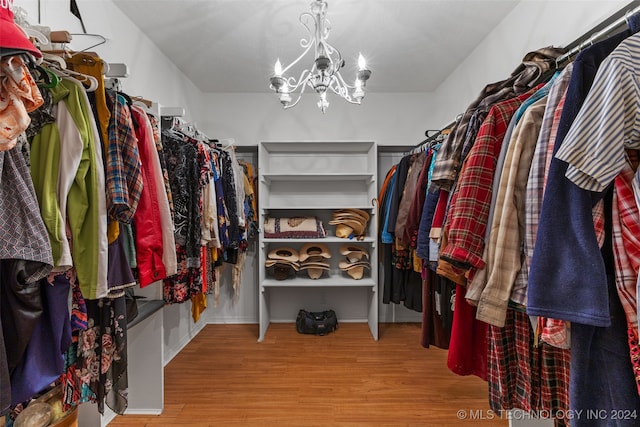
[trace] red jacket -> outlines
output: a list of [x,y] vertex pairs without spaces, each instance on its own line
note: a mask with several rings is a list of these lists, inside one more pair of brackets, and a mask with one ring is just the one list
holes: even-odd
[[154,167],[155,163],[152,156],[158,156],[148,116],[139,108],[135,106],[131,109],[141,162],[141,168],[143,183],[143,188],[136,212],[133,218],[135,229],[136,258],[139,277],[140,287],[144,287],[156,281],[167,278],[165,267],[163,263],[163,246],[161,222],[157,191],[157,184],[154,179]]

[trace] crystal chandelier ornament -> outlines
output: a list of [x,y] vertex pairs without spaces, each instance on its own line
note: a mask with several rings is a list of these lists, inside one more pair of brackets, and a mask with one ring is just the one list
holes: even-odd
[[[312,88],[319,96],[318,106],[324,114],[328,107],[327,94],[329,90],[353,104],[360,104],[365,94],[364,89],[366,82],[371,75],[371,71],[367,69],[364,57],[360,54],[358,60],[358,68],[353,85],[346,83],[339,70],[346,65],[339,51],[327,41],[332,24],[326,19],[327,2],[322,0],[315,0],[310,5],[311,12],[302,13],[299,18],[300,23],[309,31],[309,38],[302,38],[299,43],[304,50],[294,61],[283,69],[278,58],[274,68],[274,75],[270,77],[270,88],[275,91],[285,109],[293,107],[298,104],[307,87]],[[288,71],[310,52],[313,47],[315,54],[312,69],[304,69],[297,78],[284,76]],[[295,96],[295,101],[291,101]]]

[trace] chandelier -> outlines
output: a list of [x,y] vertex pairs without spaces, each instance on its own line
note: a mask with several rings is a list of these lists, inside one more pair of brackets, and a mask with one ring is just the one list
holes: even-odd
[[[300,23],[309,31],[309,38],[301,38],[300,45],[305,50],[290,64],[283,69],[278,57],[274,69],[274,74],[270,79],[270,88],[275,91],[285,109],[293,107],[298,104],[307,87],[312,88],[319,96],[318,106],[323,113],[329,105],[326,94],[330,90],[350,103],[360,104],[365,94],[364,87],[372,72],[367,69],[364,57],[360,53],[358,60],[358,71],[353,85],[346,83],[339,70],[346,65],[339,51],[327,41],[331,27],[330,21],[326,19],[327,2],[322,0],[315,0],[310,5],[311,12],[302,13],[299,18]],[[304,69],[297,79],[293,77],[286,77],[285,73],[301,60],[313,47],[315,51],[315,57],[311,69]],[[296,98],[292,103],[292,96]],[[309,24],[313,22],[314,28]]]

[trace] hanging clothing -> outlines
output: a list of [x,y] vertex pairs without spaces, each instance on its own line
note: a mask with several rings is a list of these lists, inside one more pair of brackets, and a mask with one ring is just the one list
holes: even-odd
[[465,300],[466,288],[457,283],[453,299],[454,312],[449,349],[447,356],[447,366],[453,372],[459,375],[474,375],[487,381],[487,351],[488,345],[487,330],[488,324],[475,320],[475,308]]
[[64,372],[64,355],[71,344],[71,324],[69,315],[68,300],[70,289],[70,282],[66,273],[58,274],[54,273],[39,282],[42,301],[42,312],[35,326],[23,355],[11,375],[12,402],[13,406],[26,401],[44,390]]
[[173,199],[169,179],[167,164],[163,148],[159,118],[152,114],[148,114],[149,119],[152,129],[160,164],[160,168],[162,172],[162,178],[164,182],[165,191],[171,216],[171,220],[173,223],[174,212]]
[[[536,244],[532,256],[529,283],[527,312],[532,315],[538,315],[602,327],[610,325],[605,269],[593,225],[592,206],[603,196],[585,191],[564,178],[568,164],[553,156],[550,163],[538,228]],[[618,45],[633,32],[628,30],[597,43],[581,52],[574,61],[573,71],[560,121],[553,151],[554,155],[562,145],[591,88],[599,66]],[[636,15],[629,20],[634,29],[639,26]],[[574,265],[580,265],[581,269],[574,269]],[[564,215],[557,214],[564,211]]]
[[207,171],[203,179],[202,202],[202,227],[201,244],[206,245],[210,245],[215,248],[222,248],[219,236],[219,230],[216,194],[213,169],[216,167],[212,164],[214,161],[214,156],[212,148],[204,151]]
[[107,103],[112,112],[109,127],[109,138],[105,156],[107,195],[107,210],[111,221],[119,221],[126,224],[130,224],[136,211],[143,185],[140,168],[140,159],[130,111],[124,99],[118,96],[116,92],[107,89]]
[[82,395],[86,396],[90,393],[86,385],[84,391],[82,381],[79,376],[80,370],[76,370],[77,366],[79,342],[79,336],[81,332],[87,329],[87,313],[86,304],[77,283],[75,271],[73,268],[64,273],[69,281],[72,289],[70,322],[71,324],[71,344],[68,348],[64,356],[65,368],[59,379],[63,393],[62,400],[63,411],[67,411],[83,402]]
[[418,179],[422,171],[427,156],[425,152],[421,152],[411,156],[406,180],[399,198],[398,212],[395,224],[394,233],[395,237],[403,247],[409,248],[411,241],[405,239],[405,230],[411,206],[416,190],[418,183]]
[[[524,253],[527,271],[531,268],[531,261],[535,245],[541,206],[554,144],[562,111],[564,107],[567,89],[569,84],[574,64],[570,63],[564,69],[555,81],[550,91],[541,127],[540,133],[533,156],[525,193],[525,220]],[[569,330],[564,320],[540,318],[538,322],[540,326],[538,332],[541,340],[559,348],[569,348],[570,339],[568,335]],[[522,305],[526,306],[526,301],[521,301]]]
[[[432,182],[433,182],[432,190],[438,189],[451,190],[462,165],[462,150],[465,140],[475,141],[476,137],[472,130],[467,137],[469,123],[474,113],[479,114],[484,110],[488,111],[490,106],[496,102],[507,99],[526,92],[548,78],[549,74],[555,65],[555,59],[565,52],[560,49],[546,47],[529,53],[523,58],[523,62],[511,73],[510,77],[502,81],[487,85],[469,106],[461,118],[456,124],[442,146],[440,155],[434,167]],[[485,119],[479,115],[474,122],[482,123]]]
[[229,238],[229,244],[225,249],[224,256],[224,260],[232,264],[236,263],[242,238],[240,225],[242,221],[239,216],[244,212],[238,210],[238,194],[236,190],[235,179],[235,169],[231,155],[224,150],[220,152],[220,159],[222,178],[223,193],[225,201],[225,205],[228,211],[229,224],[228,228]]
[[54,104],[52,108],[54,121],[39,126],[39,132],[35,133],[31,141],[30,157],[31,161],[31,175],[39,202],[41,215],[46,226],[51,245],[56,271],[64,271],[73,266],[72,254],[66,236],[65,226],[67,211],[68,196],[76,176],[82,157],[83,144],[81,136],[65,103],[61,102],[70,92],[62,85],[58,85],[46,91]]
[[[487,263],[485,268],[476,270],[472,278],[467,284],[466,300],[472,305],[477,307],[483,291],[487,283],[487,279],[490,273],[491,265],[491,261],[489,257],[491,244],[490,246],[491,233],[493,232],[492,226],[495,214],[497,198],[499,192],[500,178],[503,171],[507,150],[510,144],[517,122],[515,115],[513,116],[505,133],[504,139],[496,164],[496,171],[494,175],[492,184],[491,201],[485,235],[485,244],[482,257]],[[524,102],[518,110],[522,109]]]
[[504,167],[505,171],[499,185],[496,203],[496,214],[493,218],[492,231],[490,235],[488,262],[493,264],[486,267],[490,272],[478,303],[476,318],[499,327],[503,326],[512,291],[519,273],[524,272],[525,276],[523,281],[526,285],[526,267],[523,263],[522,249],[524,237],[524,195],[531,162],[547,101],[546,96],[537,101],[526,110],[521,121],[514,131],[512,139],[508,146]]
[[445,278],[438,276],[435,271],[425,267],[423,270],[423,292],[422,315],[421,340],[421,346],[427,348],[431,345],[445,349],[449,348],[453,318],[453,304],[456,284]]
[[0,413],[5,413],[12,401],[9,376],[22,356],[27,343],[42,311],[42,306],[38,281],[49,273],[53,266],[53,260],[45,226],[40,215],[35,193],[27,165],[21,153],[15,149],[0,152],[0,221],[3,231],[0,235],[0,280],[2,293],[0,297],[0,332],[2,336],[0,340]]
[[68,205],[75,207],[67,211],[74,244],[73,260],[82,260],[82,262],[74,262],[83,294],[87,298],[101,298],[107,296],[107,275],[108,253],[106,231],[106,216],[101,208],[104,204],[104,176],[101,158],[96,157],[101,152],[97,150],[95,135],[90,121],[94,118],[88,114],[88,107],[83,89],[75,82],[68,79],[62,79],[59,84],[68,90],[68,94],[63,100],[81,136],[83,144],[82,155],[74,183],[69,190]]
[[175,275],[177,271],[177,263],[176,254],[174,250],[175,244],[173,214],[173,204],[167,169],[161,140],[158,119],[153,115],[147,113],[148,124],[150,128],[156,148],[155,155],[151,156],[154,164],[153,170],[154,174],[154,181],[158,188],[157,194],[162,234],[162,260],[168,277]]
[[[95,169],[95,179],[96,187],[91,189],[91,192],[95,192],[95,196],[92,193],[90,201],[96,205],[91,208],[97,212],[97,235],[96,242],[98,254],[97,269],[98,279],[96,287],[96,298],[101,298],[107,295],[109,288],[109,280],[108,271],[109,261],[107,227],[108,224],[105,191],[106,193],[106,181],[104,169],[104,162],[103,153],[99,145],[99,131],[93,116],[86,91],[80,82],[74,79],[67,78],[63,80],[62,84],[73,85],[74,89],[78,95],[79,106],[81,107],[82,115],[85,121],[88,134],[84,137],[89,141],[95,164],[91,166]],[[80,122],[74,121],[80,130],[83,126],[77,124]],[[76,243],[76,249],[80,249]],[[88,293],[87,298],[92,296]]]
[[428,175],[433,156],[433,151],[427,150],[423,163],[416,180],[414,192],[411,196],[411,200],[408,211],[403,233],[402,240],[404,244],[414,250],[417,248],[418,228],[419,229],[422,211],[428,185]]
[[0,86],[2,93],[0,100],[0,118],[3,125],[0,129],[0,151],[8,151],[16,146],[18,137],[28,128],[30,121],[28,113],[36,109],[43,104],[44,100],[34,80],[20,56],[7,56],[0,58]]
[[140,156],[141,166],[140,170],[143,185],[133,222],[135,227],[136,253],[137,268],[140,287],[143,288],[156,281],[165,279],[167,275],[163,259],[163,236],[162,221],[160,211],[159,190],[156,184],[155,159],[156,151],[151,128],[147,115],[140,107],[132,106],[130,110],[136,136],[138,152]]
[[489,400],[492,410],[497,412],[512,409],[521,409],[525,411],[546,411],[555,417],[558,412],[561,416],[556,421],[556,425],[566,425],[565,415],[569,405],[569,375],[570,355],[569,350],[555,348],[545,343],[536,346],[534,335],[529,318],[524,313],[511,309],[507,311],[504,328],[489,325],[489,355],[488,366]]
[[174,203],[174,215],[177,269],[177,275],[165,279],[163,289],[163,298],[166,303],[181,303],[202,292],[202,277],[199,271],[200,267],[201,210],[200,206],[201,196],[200,173],[203,166],[203,158],[198,154],[197,142],[191,138],[170,130],[162,131],[162,140]]
[[97,403],[98,411],[103,414],[105,404],[117,414],[121,414],[126,410],[128,382],[127,377],[127,343],[126,312],[124,296],[117,298],[105,298],[97,300],[85,300],[87,310],[88,328],[80,333],[79,338],[80,344],[76,369],[82,381],[82,388],[86,393],[90,391],[89,396],[83,396],[83,400],[88,400]]
[[512,116],[520,105],[541,87],[537,87],[521,95],[494,105],[491,109],[479,132],[475,143],[461,171],[457,186],[451,201],[445,231],[447,235],[447,245],[441,249],[440,257],[446,262],[463,269],[476,268],[484,268],[485,263],[482,259],[483,243],[491,195],[491,187],[492,177],[495,171],[495,160],[499,152],[506,129]]

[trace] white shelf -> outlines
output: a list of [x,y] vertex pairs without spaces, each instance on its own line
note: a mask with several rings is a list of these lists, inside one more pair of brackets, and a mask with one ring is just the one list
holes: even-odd
[[354,244],[365,243],[375,243],[376,239],[372,237],[366,237],[362,240],[350,239],[341,238],[333,236],[322,238],[264,238],[261,240],[265,243],[302,243],[313,242],[336,243],[350,243]]
[[265,151],[272,155],[280,153],[288,154],[297,153],[308,153],[313,155],[326,154],[361,153],[365,153],[371,150],[375,143],[371,141],[355,141],[350,141],[263,141],[261,144]]
[[330,211],[342,209],[358,209],[367,211],[371,216],[376,215],[377,211],[377,207],[370,205],[340,205],[342,206],[334,205],[329,206],[325,205],[317,205],[285,206],[281,205],[277,206],[266,205],[261,208],[262,214],[264,215],[266,211],[283,210],[328,210]]
[[298,277],[284,280],[266,279],[263,281],[261,286],[264,288],[271,287],[293,287],[297,288],[312,287],[376,287],[376,283],[373,279],[365,277],[361,279],[357,280],[346,277],[331,276],[333,277],[325,277],[318,279],[314,279],[302,277]]
[[[271,319],[286,319],[301,306],[309,304],[341,308],[344,321],[362,320],[364,308],[373,339],[378,340],[378,315],[377,226],[376,206],[372,201],[377,198],[377,154],[375,141],[269,141],[260,143],[258,150],[260,227],[264,230],[264,222],[267,217],[315,216],[321,220],[330,236],[323,238],[267,238],[262,231],[259,235],[259,341],[263,341]],[[332,270],[320,279],[312,279],[302,272],[285,280],[277,280],[268,274],[265,262],[269,251],[278,245],[298,247],[308,242],[321,242],[327,244],[357,244],[366,247],[374,268],[365,271],[365,278],[355,280],[337,268],[337,257],[331,260]],[[335,237],[334,226],[328,224],[335,209],[360,208],[371,215],[366,230],[367,237],[362,240]]]
[[285,181],[289,182],[296,181],[372,181],[376,178],[373,174],[351,173],[264,173],[260,178],[266,182]]

